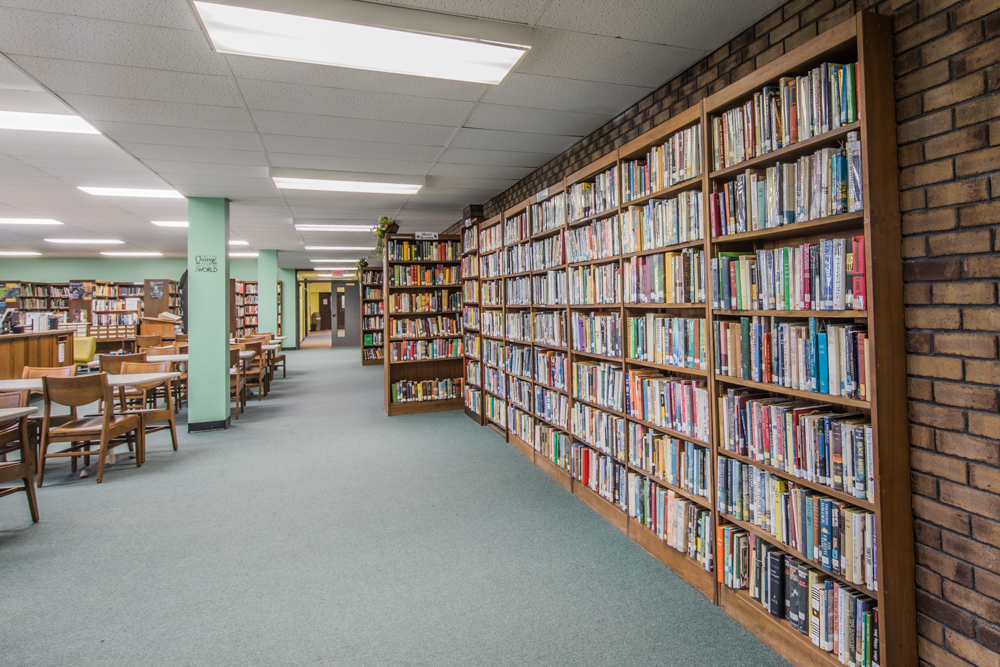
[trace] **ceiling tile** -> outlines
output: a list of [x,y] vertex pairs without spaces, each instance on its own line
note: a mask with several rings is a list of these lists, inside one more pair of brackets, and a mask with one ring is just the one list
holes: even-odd
[[488,104],[478,104],[466,123],[466,127],[496,130],[519,131],[538,133],[578,134],[584,135],[595,129],[608,120],[605,116],[520,107]]
[[462,148],[482,150],[502,150],[520,152],[538,152],[550,154],[561,153],[582,138],[582,135],[542,134],[513,131],[491,130],[463,127],[457,134],[449,146],[453,148]]
[[269,134],[365,141],[414,145],[443,146],[454,133],[454,128],[447,126],[334,117],[325,115],[305,114],[252,110],[251,114],[259,132],[263,134]]
[[606,116],[614,116],[651,92],[654,88],[612,84],[518,73],[509,74],[502,86],[492,88],[483,98],[484,103],[547,109]]
[[2,6],[94,18],[131,23],[145,24],[170,28],[193,30],[200,30],[199,24],[188,3],[183,0],[160,0],[148,3],[123,0],[88,0],[84,2],[67,2],[63,0],[2,0]]
[[312,169],[407,175],[424,175],[430,167],[430,162],[417,162],[393,160],[386,160],[283,153],[269,153],[268,157],[272,166],[283,168]]
[[186,104],[73,94],[65,94],[64,98],[76,111],[92,122],[103,121],[234,131],[255,131],[247,110],[229,107],[215,107],[206,105]]
[[448,148],[441,158],[441,162],[460,164],[470,164],[535,168],[551,158],[551,154],[490,150],[475,150],[460,148]]
[[318,155],[324,155],[332,157],[351,157],[409,161],[422,161],[431,162],[441,153],[442,148],[434,146],[426,146],[359,141],[338,140],[321,138],[263,134],[261,138],[267,152]]

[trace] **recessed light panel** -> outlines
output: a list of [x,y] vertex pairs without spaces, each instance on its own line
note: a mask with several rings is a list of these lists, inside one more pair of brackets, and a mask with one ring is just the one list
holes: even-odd
[[14,218],[0,218],[0,225],[62,225],[63,223],[59,221],[51,219]]
[[136,251],[134,252],[126,251],[124,252],[102,251],[100,254],[104,256],[115,257],[161,257],[163,253],[157,252]]
[[366,252],[375,250],[374,246],[370,247],[362,246],[305,246],[305,250],[310,251],[353,251]]
[[189,225],[188,221],[152,221],[152,224],[162,227],[187,228]]
[[412,195],[419,192],[422,186],[418,184],[372,182],[344,180],[332,180],[284,177],[274,176],[272,180],[277,188],[283,189],[368,194]]
[[78,116],[72,115],[9,111],[0,111],[0,129],[6,129],[40,131],[85,134],[101,134],[98,130]]
[[61,238],[49,238],[44,240],[49,243],[66,244],[123,244],[125,241],[110,239],[83,239]]
[[90,194],[100,196],[137,197],[154,198],[172,198],[181,199],[185,197],[175,190],[153,189],[118,188],[96,187],[88,187],[80,186],[79,189]]
[[255,258],[259,256],[259,253],[255,252],[229,252],[228,255],[231,258]]
[[301,231],[326,232],[359,232],[372,233],[377,225],[332,224],[320,224],[300,223],[295,225],[296,230]]
[[15,257],[20,257],[39,256],[42,254],[38,252],[28,251],[0,251],[0,256]]

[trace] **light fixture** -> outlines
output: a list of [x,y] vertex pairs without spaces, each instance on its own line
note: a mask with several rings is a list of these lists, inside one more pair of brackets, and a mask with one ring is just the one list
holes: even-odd
[[63,223],[59,221],[51,219],[12,218],[0,218],[0,224],[7,225],[63,225]]
[[231,258],[255,258],[259,256],[259,253],[255,252],[229,252],[228,255]]
[[375,250],[374,246],[370,247],[362,246],[305,246],[305,250],[310,251],[357,251],[366,252]]
[[317,274],[317,277],[322,278],[332,278],[334,277],[333,274]]
[[38,252],[28,251],[0,251],[0,256],[16,257],[39,256],[42,254]]
[[295,229],[299,231],[337,232],[361,232],[372,233],[376,225],[331,224],[318,224],[302,223],[295,225]]
[[316,263],[353,263],[357,261],[356,259],[311,259],[310,261],[315,264]]
[[246,240],[232,239],[228,241],[228,246],[248,246],[249,244]]
[[161,257],[163,253],[148,251],[134,251],[136,252],[129,251],[123,252],[103,251],[99,254],[106,256],[117,257]]
[[9,111],[0,111],[0,129],[26,130],[69,133],[92,134],[101,134],[98,130],[78,116],[72,115]]
[[[290,3],[285,0],[211,3],[195,0],[194,5],[215,52],[223,53],[487,84],[499,84],[530,47],[532,29],[526,26],[346,0],[326,0],[322,3],[310,3],[308,16],[285,13]],[[253,9],[233,4],[254,4]]]
[[151,189],[123,188],[91,187],[80,186],[77,188],[92,195],[105,196],[135,197],[156,198],[171,198],[180,199],[185,197],[175,190]]
[[186,228],[190,225],[187,220],[183,221],[152,221],[152,224],[162,227]]
[[48,238],[44,241],[51,243],[74,244],[123,244],[124,241],[112,239],[82,239],[60,238]]
[[282,177],[274,176],[272,180],[277,188],[282,189],[368,194],[415,195],[423,186],[418,184],[402,184],[359,181],[314,179]]

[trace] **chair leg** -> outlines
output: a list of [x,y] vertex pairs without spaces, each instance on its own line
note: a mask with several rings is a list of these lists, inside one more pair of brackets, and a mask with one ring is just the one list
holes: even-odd
[[102,483],[108,448],[108,438],[106,433],[102,433],[101,435],[99,455],[97,476],[96,481],[98,484]]
[[26,494],[30,512],[33,522],[39,522],[39,514],[34,480],[31,476],[29,470],[29,476],[22,479]]
[[[37,486],[41,487],[43,484],[45,469],[46,455],[48,444],[48,434],[43,431],[40,443],[40,455],[37,464],[38,471],[37,476]],[[75,462],[75,457],[72,458]]]

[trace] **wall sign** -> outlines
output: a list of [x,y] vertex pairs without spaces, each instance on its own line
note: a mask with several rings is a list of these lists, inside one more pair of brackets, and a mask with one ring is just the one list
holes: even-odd
[[198,273],[214,273],[218,272],[218,255],[196,255],[195,259],[196,271]]

